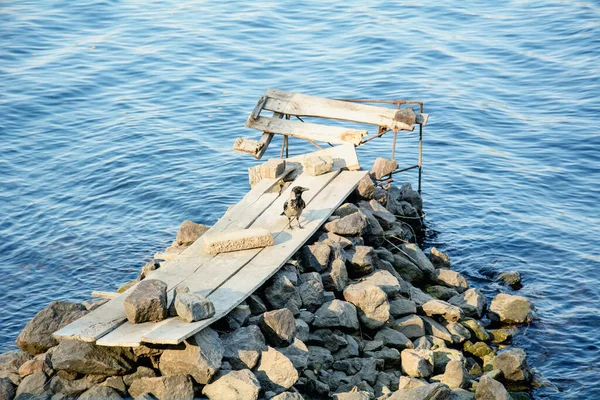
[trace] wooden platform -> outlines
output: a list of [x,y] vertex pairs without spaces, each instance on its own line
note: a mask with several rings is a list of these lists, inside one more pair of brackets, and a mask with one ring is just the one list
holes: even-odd
[[[275,245],[270,247],[219,254],[215,256],[202,252],[202,237],[173,260],[151,274],[150,278],[163,280],[168,286],[169,300],[178,285],[185,285],[193,292],[199,292],[213,301],[217,314],[211,319],[192,323],[188,323],[177,317],[155,323],[131,324],[126,321],[123,302],[133,288],[116,297],[85,316],[54,333],[55,338],[88,341],[107,346],[138,346],[144,343],[177,344],[224,316],[243,301],[278,271],[319,228],[355,188],[367,171],[346,171],[359,167],[354,145],[344,145],[310,154],[335,154],[334,170],[321,176],[312,176],[302,173],[294,181],[290,187],[281,194],[273,190],[283,177],[262,180],[237,204],[225,214],[209,231],[213,233],[252,227],[268,229],[275,236]],[[299,185],[310,189],[303,196],[307,204],[301,218],[303,229],[290,229],[286,217],[280,215],[292,187]]]

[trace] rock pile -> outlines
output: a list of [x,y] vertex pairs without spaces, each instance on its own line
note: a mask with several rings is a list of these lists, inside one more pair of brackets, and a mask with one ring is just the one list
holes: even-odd
[[[169,399],[258,399],[291,400],[307,398],[370,399],[509,399],[514,385],[527,385],[533,377],[522,349],[505,346],[517,329],[503,325],[528,322],[533,308],[526,298],[499,293],[491,302],[487,312],[487,300],[479,289],[472,288],[461,274],[452,270],[448,255],[434,248],[427,257],[412,241],[422,227],[421,219],[407,221],[400,218],[423,215],[421,197],[406,184],[382,195],[369,176],[361,184],[352,203],[342,205],[330,220],[275,276],[226,317],[176,346],[124,348],[108,348],[77,341],[53,342],[49,337],[52,332],[86,312],[81,305],[66,303],[53,303],[31,320],[16,342],[22,350],[0,355],[0,399],[52,398]],[[211,308],[187,306],[198,298],[179,290],[173,303],[177,313],[192,320],[199,314],[210,314]],[[155,311],[132,311],[133,319],[153,320]],[[160,285],[152,282],[152,270],[146,267],[144,282],[162,294]],[[526,394],[512,392],[513,398],[527,398]],[[186,229],[195,230],[186,223]]]

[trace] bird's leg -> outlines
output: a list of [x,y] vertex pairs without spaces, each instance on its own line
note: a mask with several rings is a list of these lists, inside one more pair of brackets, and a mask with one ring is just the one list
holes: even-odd
[[293,217],[291,218],[288,217],[288,222],[290,230],[293,230],[292,223]]
[[296,217],[298,223],[298,227],[301,229],[303,229],[300,223],[299,218],[300,217]]

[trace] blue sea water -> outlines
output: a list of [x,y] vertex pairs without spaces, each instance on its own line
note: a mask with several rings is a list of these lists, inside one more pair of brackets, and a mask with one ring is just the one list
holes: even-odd
[[[52,300],[85,300],[92,290],[111,290],[135,276],[140,266],[172,241],[183,219],[211,224],[248,190],[246,169],[257,161],[230,149],[237,136],[259,138],[243,124],[259,96],[269,87],[329,97],[423,100],[431,119],[425,130],[423,194],[430,232],[426,246],[436,246],[450,253],[454,267],[491,297],[500,290],[512,292],[493,281],[497,271],[520,270],[525,285],[518,293],[529,297],[537,308],[537,319],[513,341],[528,351],[529,361],[550,383],[534,391],[535,398],[600,399],[600,217],[600,6],[594,2],[532,1],[361,2],[285,1],[270,2],[138,1],[24,1],[0,2],[0,275],[4,283],[0,299],[0,351],[13,350],[15,338],[26,322]],[[360,161],[367,168],[377,156],[390,156],[390,135],[359,148]],[[416,135],[403,133],[396,156],[406,166],[416,163]],[[291,139],[292,154],[309,151],[312,146]],[[399,178],[416,183],[414,171]],[[278,156],[276,141],[267,156]]]

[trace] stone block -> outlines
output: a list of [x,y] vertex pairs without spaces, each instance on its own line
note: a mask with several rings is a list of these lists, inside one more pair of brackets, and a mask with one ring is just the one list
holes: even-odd
[[209,254],[216,254],[243,250],[270,246],[274,245],[274,238],[269,230],[262,228],[252,228],[206,235],[203,242],[203,250]]

